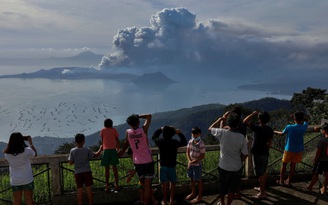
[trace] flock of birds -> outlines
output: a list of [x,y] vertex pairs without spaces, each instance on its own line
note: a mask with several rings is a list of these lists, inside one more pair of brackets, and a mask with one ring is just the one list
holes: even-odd
[[[0,105],[0,122],[3,127],[5,123],[9,123],[8,127],[10,132],[20,131],[23,134],[35,133],[34,136],[65,137],[70,137],[74,136],[74,133],[80,132],[85,134],[94,132],[102,128],[104,119],[108,118],[111,112],[115,111],[116,108],[109,108],[108,105],[98,101],[94,101],[94,102],[86,104],[81,103],[81,104],[66,102],[61,102],[50,108],[45,108],[40,105],[26,106],[18,107],[13,111],[9,111],[11,110]],[[12,112],[18,112],[16,114]],[[11,120],[7,120],[11,118]],[[69,136],[62,136],[67,135]]]

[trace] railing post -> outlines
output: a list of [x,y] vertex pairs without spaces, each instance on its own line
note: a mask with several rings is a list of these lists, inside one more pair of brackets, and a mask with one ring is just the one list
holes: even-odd
[[160,157],[159,148],[158,150],[157,157],[158,163],[157,161],[157,165],[156,168],[157,166],[157,171],[158,183],[161,184],[160,179]]
[[52,188],[53,196],[62,194],[61,185],[60,172],[61,174],[60,168],[61,158],[53,158],[51,161],[50,159],[49,166],[51,170],[51,172],[52,178],[51,176]]
[[252,157],[253,157],[250,151],[251,149],[251,147],[253,143],[253,137],[250,137],[249,135],[245,136],[247,137],[248,143],[248,147],[249,153],[248,151],[248,156],[245,161],[245,177],[249,178],[250,177],[254,176],[253,166],[253,162]]

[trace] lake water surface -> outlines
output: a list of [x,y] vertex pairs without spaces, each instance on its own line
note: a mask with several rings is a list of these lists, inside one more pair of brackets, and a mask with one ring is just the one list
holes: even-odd
[[215,82],[201,83],[186,81],[181,81],[164,88],[156,88],[156,86],[140,87],[129,81],[101,80],[60,80],[38,79],[14,79],[0,79],[0,130],[1,132],[0,141],[7,141],[11,132],[17,131],[34,136],[67,137],[72,137],[78,132],[82,132],[87,135],[95,132],[101,129],[103,125],[103,120],[108,117],[113,119],[115,125],[124,123],[127,116],[133,113],[152,113],[173,110],[206,104],[215,103],[227,104],[244,102],[271,96],[282,99],[290,99],[290,96],[278,96],[256,91],[248,91],[237,89],[238,84],[229,82],[222,80]]

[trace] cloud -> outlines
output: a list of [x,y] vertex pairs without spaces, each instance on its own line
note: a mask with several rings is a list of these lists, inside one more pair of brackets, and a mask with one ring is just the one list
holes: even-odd
[[252,23],[248,23],[243,21],[229,20],[211,19],[201,22],[197,22],[196,15],[190,12],[185,8],[173,8],[171,9],[164,9],[151,16],[150,21],[150,26],[141,28],[133,27],[122,29],[114,36],[113,43],[118,52],[111,53],[103,58],[99,65],[100,69],[106,69],[119,66],[126,67],[169,66],[173,65],[181,67],[186,67],[190,68],[194,67],[207,68],[224,72],[246,71],[256,72],[280,70],[288,69],[293,70],[326,69],[328,64],[328,47],[326,42],[318,36],[308,36],[300,31],[281,29],[278,27],[268,27]]

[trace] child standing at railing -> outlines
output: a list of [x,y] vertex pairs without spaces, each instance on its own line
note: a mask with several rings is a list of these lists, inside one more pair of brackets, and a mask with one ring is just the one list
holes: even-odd
[[117,131],[113,126],[113,122],[110,118],[104,120],[104,127],[100,132],[100,136],[102,140],[103,152],[103,154],[101,162],[101,166],[105,166],[105,173],[106,187],[105,192],[109,191],[109,166],[112,165],[115,183],[114,193],[118,193],[119,188],[118,183],[118,173],[117,166],[119,163],[117,151],[120,149],[119,135]]
[[[209,130],[213,136],[214,136],[219,140],[220,144],[220,150],[218,170],[219,170],[219,184],[220,202],[217,204],[225,204],[230,205],[234,199],[234,195],[238,192],[241,180],[242,171],[242,167],[243,161],[247,158],[248,154],[247,140],[245,139],[244,135],[238,132],[238,125],[240,121],[239,116],[234,113],[227,112],[221,117],[216,120],[209,128]],[[222,121],[225,121],[226,120],[228,125],[228,129],[222,127]],[[226,204],[225,202],[225,195],[228,194],[228,199]]]
[[77,147],[71,149],[70,152],[68,160],[70,165],[74,164],[75,172],[75,179],[77,187],[77,197],[78,205],[82,205],[83,203],[83,187],[85,184],[86,193],[87,191],[88,201],[89,205],[93,205],[93,195],[91,187],[93,184],[93,180],[92,173],[89,161],[92,158],[99,156],[102,150],[102,146],[100,146],[99,150],[95,153],[91,150],[88,148],[84,147],[85,140],[85,136],[84,135],[79,133],[80,134],[76,134],[75,139],[76,144],[77,142]]
[[[274,131],[275,134],[282,135],[286,135],[286,143],[284,152],[282,160],[282,165],[280,171],[280,179],[276,181],[277,184],[282,185],[287,184],[285,185],[290,185],[296,168],[296,164],[302,162],[302,156],[304,149],[304,135],[307,129],[308,125],[308,120],[303,112],[299,111],[293,114],[292,116],[294,120],[294,124],[289,124],[285,127],[283,131]],[[285,182],[284,180],[287,164],[290,163],[290,167],[288,179]]]
[[[254,140],[252,145],[251,152],[253,155],[253,161],[255,174],[259,180],[259,187],[254,187],[255,191],[256,190],[260,192],[252,197],[258,199],[263,199],[267,197],[265,190],[267,175],[266,171],[268,163],[269,155],[269,151],[271,147],[273,135],[273,129],[266,124],[269,122],[270,116],[268,112],[259,112],[255,111],[248,116],[242,121],[254,132]],[[258,124],[252,123],[251,120],[256,116],[258,119]]]
[[[167,204],[167,196],[170,191],[170,205],[175,204],[174,197],[175,190],[175,186],[177,179],[176,173],[177,155],[177,151],[179,147],[186,146],[187,141],[183,133],[180,132],[180,130],[170,126],[165,126],[156,130],[153,135],[152,138],[158,147],[160,152],[160,180],[162,184],[163,190],[163,199],[162,204],[165,205]],[[180,140],[172,139],[175,134],[179,135]],[[163,137],[160,138],[161,133]]]
[[[186,198],[187,200],[191,200],[192,204],[201,202],[202,200],[203,183],[202,180],[202,161],[205,157],[205,145],[201,139],[201,129],[197,127],[193,127],[191,132],[192,136],[192,137],[188,143],[186,153],[188,161],[188,168],[187,172],[188,176],[191,180],[191,194],[189,194]],[[198,194],[196,194],[196,183],[198,183]]]
[[318,180],[319,173],[320,174],[324,174],[325,177],[323,185],[320,191],[321,195],[326,193],[326,189],[328,185],[328,124],[325,123],[321,128],[321,131],[325,138],[321,138],[317,145],[316,155],[315,156],[313,162],[314,165],[313,170],[313,174],[312,179],[310,183],[307,187],[304,188],[304,191],[312,191],[312,189],[314,185]]
[[[152,179],[154,176],[155,171],[154,168],[154,163],[147,135],[149,127],[151,123],[151,114],[146,114],[138,115],[132,114],[134,115],[129,116],[126,121],[130,127],[126,132],[126,140],[123,145],[122,150],[120,154],[125,152],[129,145],[132,151],[132,157],[136,172],[139,178],[142,187],[144,192],[144,204],[146,205],[150,204],[152,191],[151,192]],[[142,127],[140,127],[140,119],[146,119]]]

